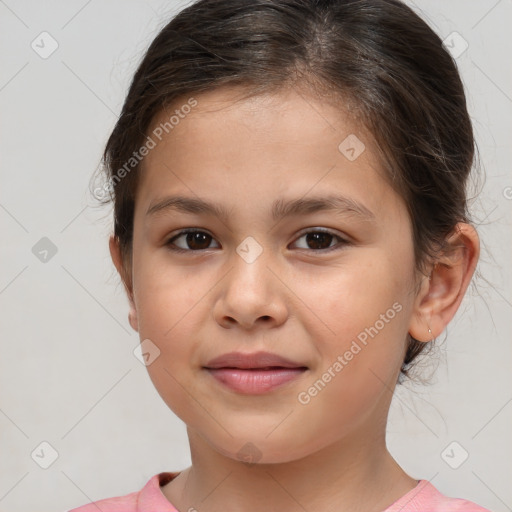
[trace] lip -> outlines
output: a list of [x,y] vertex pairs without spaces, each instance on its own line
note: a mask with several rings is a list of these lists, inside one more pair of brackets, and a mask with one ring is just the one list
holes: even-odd
[[304,365],[272,353],[266,352],[260,352],[248,354],[237,352],[232,352],[213,359],[203,367],[216,381],[233,391],[243,394],[254,395],[267,393],[280,387],[300,377],[308,368]]
[[269,352],[244,353],[238,352],[232,352],[224,354],[209,361],[205,366],[207,369],[229,368],[248,369],[258,369],[274,367],[285,368],[305,368],[305,365],[299,363]]

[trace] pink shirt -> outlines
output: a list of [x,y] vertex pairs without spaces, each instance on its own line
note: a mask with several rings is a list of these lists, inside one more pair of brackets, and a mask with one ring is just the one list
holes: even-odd
[[[161,491],[161,487],[171,481],[179,472],[163,472],[152,477],[140,491],[133,492],[124,496],[104,499],[73,509],[67,512],[179,512],[167,499]],[[489,510],[467,500],[447,497],[440,493],[428,480],[420,480],[417,486],[397,500],[382,512],[490,512]]]

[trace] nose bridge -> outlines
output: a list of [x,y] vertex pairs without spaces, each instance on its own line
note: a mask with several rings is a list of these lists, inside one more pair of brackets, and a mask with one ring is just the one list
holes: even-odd
[[254,237],[247,237],[236,248],[230,260],[230,270],[226,276],[223,293],[215,306],[215,314],[218,322],[231,325],[234,321],[244,327],[250,327],[261,318],[266,322],[272,319],[274,324],[282,322],[286,315],[285,301],[281,294],[279,281],[271,270],[275,265],[270,249],[263,247]]
[[266,290],[269,284],[268,280],[273,278],[272,272],[269,271],[268,267],[271,263],[272,258],[269,248],[262,245],[257,239],[252,236],[247,236],[236,248],[232,261],[234,267],[231,273],[231,279],[236,280],[235,285],[240,286],[246,286],[255,292],[262,293]]
[[[236,253],[240,259],[248,265],[252,265],[258,261],[264,260],[268,259],[269,253],[269,248],[264,246],[253,236],[246,236],[240,243],[236,248]],[[261,239],[261,237],[257,237]]]

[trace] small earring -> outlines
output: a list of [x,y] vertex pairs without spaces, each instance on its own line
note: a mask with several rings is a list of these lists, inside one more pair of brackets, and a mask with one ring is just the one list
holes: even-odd
[[429,325],[428,324],[427,322],[428,330],[428,332],[431,336],[431,340],[432,342],[435,341],[435,337],[432,335],[432,331]]

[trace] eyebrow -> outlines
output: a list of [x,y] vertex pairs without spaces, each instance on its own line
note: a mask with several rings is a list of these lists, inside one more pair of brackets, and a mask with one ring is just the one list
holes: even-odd
[[[287,217],[311,214],[320,211],[332,211],[336,213],[354,215],[364,221],[375,222],[376,218],[375,214],[365,206],[353,199],[344,196],[332,195],[296,199],[286,201],[279,199],[274,202],[271,210],[272,220],[277,221]],[[156,214],[171,210],[184,213],[201,214],[207,214],[215,216],[226,222],[232,213],[221,205],[196,198],[176,195],[166,197],[149,206],[145,216],[152,216]]]

